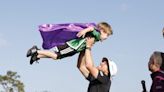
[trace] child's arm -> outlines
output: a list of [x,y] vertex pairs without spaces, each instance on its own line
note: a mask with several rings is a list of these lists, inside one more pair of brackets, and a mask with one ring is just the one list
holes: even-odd
[[77,33],[77,37],[83,37],[84,38],[86,33],[89,32],[93,31],[94,29],[94,27],[89,27],[85,29],[84,29]]

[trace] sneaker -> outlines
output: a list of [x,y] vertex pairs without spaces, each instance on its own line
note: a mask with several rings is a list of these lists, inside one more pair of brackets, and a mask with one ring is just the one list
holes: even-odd
[[36,62],[40,59],[38,58],[37,57],[38,53],[34,53],[31,57],[30,62],[31,66],[36,60]]
[[27,57],[32,56],[32,54],[36,52],[38,50],[39,50],[35,44],[33,47],[28,50],[26,55]]

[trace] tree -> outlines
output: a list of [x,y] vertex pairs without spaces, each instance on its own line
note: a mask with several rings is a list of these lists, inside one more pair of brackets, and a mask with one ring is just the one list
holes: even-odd
[[25,92],[24,89],[24,84],[19,80],[17,80],[21,77],[18,75],[17,76],[17,72],[7,71],[6,75],[0,75],[0,92]]

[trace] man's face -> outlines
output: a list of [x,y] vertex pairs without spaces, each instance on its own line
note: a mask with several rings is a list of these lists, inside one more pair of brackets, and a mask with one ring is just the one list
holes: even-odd
[[153,56],[151,56],[151,57],[148,64],[149,71],[154,72],[155,65],[154,62]]
[[108,67],[106,61],[102,61],[99,66],[99,68],[98,66],[99,70],[103,71],[103,72],[108,70]]

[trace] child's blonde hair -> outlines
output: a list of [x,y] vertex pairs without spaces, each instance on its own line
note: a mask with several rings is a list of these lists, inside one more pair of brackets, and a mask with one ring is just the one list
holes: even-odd
[[111,26],[107,23],[105,22],[100,22],[99,24],[98,22],[98,27],[99,27],[103,28],[105,32],[109,35],[112,35],[113,33]]

